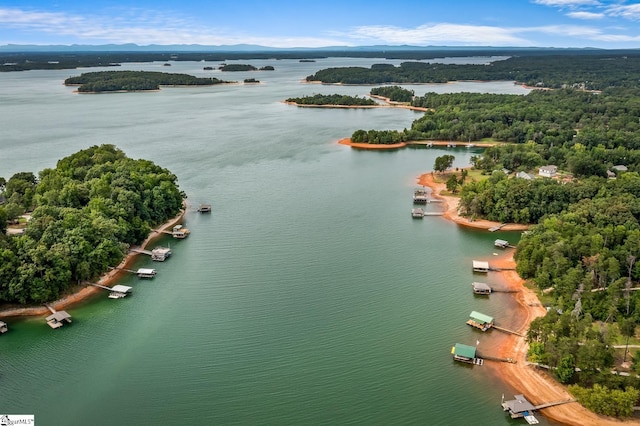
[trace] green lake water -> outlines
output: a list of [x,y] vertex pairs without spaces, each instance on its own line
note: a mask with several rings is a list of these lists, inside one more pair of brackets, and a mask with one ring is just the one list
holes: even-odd
[[[371,86],[329,86],[300,83],[306,76],[326,67],[400,61],[340,58],[307,63],[289,60],[239,61],[257,66],[274,65],[273,72],[223,73],[201,69],[218,63],[174,62],[170,69],[161,63],[129,64],[121,68],[181,72],[238,81],[256,77],[262,84],[193,88],[166,88],[154,93],[79,95],[61,84],[65,78],[79,74],[77,70],[0,73],[0,176],[54,167],[58,159],[93,145],[114,144],[132,158],[147,158],[175,173],[190,202],[184,223],[193,233],[185,240],[160,239],[151,246],[170,244],[174,255],[162,264],[139,255],[135,267],[155,267],[159,273],[153,281],[125,275],[120,284],[133,286],[133,295],[121,300],[108,300],[106,292],[69,309],[74,324],[51,331],[42,317],[9,319],[10,332],[0,338],[0,413],[35,414],[38,425],[181,424],[268,424],[493,425],[524,424],[510,419],[500,408],[501,397],[518,393],[493,376],[490,369],[453,363],[449,349],[456,342],[475,345],[489,354],[496,337],[473,331],[465,323],[471,310],[482,311],[508,327],[515,309],[512,294],[494,294],[489,298],[474,297],[469,284],[476,279],[494,284],[496,276],[478,277],[471,273],[471,259],[491,259],[496,237],[516,242],[520,235],[463,229],[438,217],[411,220],[412,196],[417,176],[432,169],[436,156],[453,153],[456,167],[467,166],[474,149],[407,149],[388,152],[354,150],[336,143],[358,129],[407,129],[420,113],[399,109],[345,110],[295,108],[280,102],[288,97],[337,93],[365,96]],[[466,83],[406,86],[420,95],[429,92],[471,91],[499,93],[526,93],[525,89],[510,83]],[[212,214],[196,213],[199,203],[212,203]]]

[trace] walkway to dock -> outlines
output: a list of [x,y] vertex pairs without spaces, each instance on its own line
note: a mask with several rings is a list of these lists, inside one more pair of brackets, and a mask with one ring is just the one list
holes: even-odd
[[551,407],[565,404],[574,402],[578,402],[577,401],[576,399],[566,399],[568,400],[564,400],[546,403],[538,405],[534,407],[534,410],[539,410]]
[[423,215],[426,216],[441,216],[445,214],[445,212],[424,212]]
[[130,252],[144,254],[151,256],[153,254],[152,251],[135,247],[133,247],[129,249]]
[[525,337],[524,335],[515,331],[500,327],[494,324],[492,328],[496,329],[497,330],[508,334],[512,334],[521,337]]
[[493,227],[489,228],[489,232],[494,232],[500,230],[502,227],[506,226],[506,223],[502,223],[498,225]]
[[517,362],[518,361],[511,358],[503,358],[490,356],[478,354],[479,357],[482,357],[482,359],[493,361],[511,363],[516,364]]

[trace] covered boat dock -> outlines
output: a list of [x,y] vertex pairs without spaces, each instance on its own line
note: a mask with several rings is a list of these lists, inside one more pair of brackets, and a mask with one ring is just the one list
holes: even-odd
[[487,331],[489,329],[494,326],[494,318],[476,311],[471,311],[469,320],[466,323],[471,326],[479,329],[483,331]]
[[476,357],[476,347],[457,343],[452,347],[451,352],[455,361],[477,365],[483,365],[483,359]]
[[474,272],[487,273],[490,269],[489,263],[485,261],[481,261],[473,260],[472,263],[473,270]]

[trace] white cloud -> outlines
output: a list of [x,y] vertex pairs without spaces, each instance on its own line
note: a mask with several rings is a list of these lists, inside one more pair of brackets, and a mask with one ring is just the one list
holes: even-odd
[[601,13],[597,13],[581,11],[577,11],[575,12],[571,12],[567,13],[567,16],[572,18],[586,20],[596,20],[601,19],[605,17],[605,14]]
[[622,5],[612,6],[607,9],[607,14],[611,16],[624,17],[622,18],[633,20],[640,20],[640,4],[634,4],[632,5]]
[[533,0],[533,3],[539,4],[547,6],[564,7],[572,7],[590,5],[600,5],[600,2],[596,0]]
[[353,31],[343,34],[350,38],[377,43],[422,45],[448,43],[461,43],[473,45],[530,45],[531,43],[514,35],[512,30],[505,28],[490,26],[479,26],[442,23],[431,25],[424,25],[413,28],[403,28],[392,26],[366,26],[356,27]]

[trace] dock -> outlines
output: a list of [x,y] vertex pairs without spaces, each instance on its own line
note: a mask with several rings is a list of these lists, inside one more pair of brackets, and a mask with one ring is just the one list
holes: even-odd
[[131,291],[132,287],[121,285],[114,285],[113,287],[109,287],[98,284],[97,283],[85,282],[85,284],[104,289],[110,292],[108,297],[112,299],[117,299],[126,297]]
[[212,210],[212,208],[210,204],[200,204],[199,208],[197,210],[198,212],[203,213],[210,213]]
[[172,230],[171,234],[174,238],[179,239],[183,239],[189,236],[190,234],[190,230],[186,228],[181,225],[175,225]]
[[423,189],[416,189],[414,192],[413,199],[413,203],[416,204],[426,204],[428,200],[427,190]]
[[506,226],[506,223],[503,223],[496,226],[489,228],[489,232],[495,232],[501,229],[502,227]]
[[155,261],[165,261],[171,254],[171,249],[167,247],[168,248],[162,247],[158,247],[153,249],[150,253],[151,255],[151,259]]
[[489,263],[484,261],[481,261],[473,260],[472,263],[473,272],[487,273],[490,269]]
[[494,246],[498,248],[504,248],[502,249],[509,248],[515,248],[515,246],[511,245],[508,241],[500,239],[496,239],[494,242]]
[[424,217],[425,213],[423,209],[421,208],[414,208],[411,210],[411,214],[412,218],[417,219],[421,219]]
[[473,293],[479,295],[489,295],[492,291],[492,289],[488,284],[480,282],[472,282],[472,285]]
[[6,323],[2,321],[0,321],[0,334],[3,334],[7,332],[8,331],[8,327]]
[[140,268],[136,271],[131,271],[137,274],[139,278],[154,278],[157,273],[158,272],[154,269],[148,268]]
[[515,331],[504,328],[493,324],[493,328],[499,331],[509,334],[515,335],[521,337],[526,337],[526,336],[522,334]]
[[504,394],[502,397],[501,405],[504,411],[508,411],[511,418],[515,419],[518,418],[524,418],[528,424],[538,424],[539,422],[534,415],[534,411],[578,401],[575,399],[569,399],[540,404],[541,405],[533,405],[521,394],[514,396],[515,400],[504,401]]
[[454,360],[460,362],[476,365],[483,365],[484,360],[476,355],[476,347],[457,343],[452,347],[451,352]]
[[63,326],[65,322],[67,323],[71,323],[71,316],[65,311],[56,311],[54,308],[47,304],[44,305],[50,310],[52,314],[47,317],[46,318],[47,323],[51,328],[55,329],[59,328]]
[[488,330],[494,326],[494,318],[476,311],[472,311],[469,316],[470,317],[466,324],[479,329],[484,332]]

